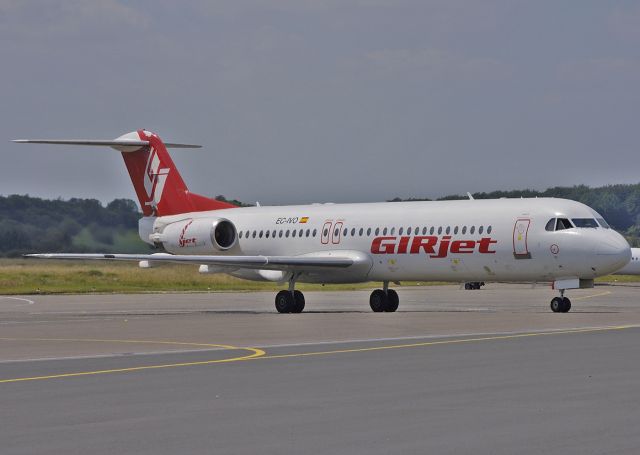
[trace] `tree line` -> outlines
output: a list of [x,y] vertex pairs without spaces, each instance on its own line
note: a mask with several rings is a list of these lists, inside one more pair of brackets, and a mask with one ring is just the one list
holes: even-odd
[[[74,198],[67,200],[58,199],[47,200],[26,195],[0,196],[0,256],[13,257],[34,252],[105,252],[105,246],[114,245],[114,234],[137,233],[138,220],[142,215],[135,201],[117,198],[104,206],[99,200]],[[536,197],[553,197],[571,199],[587,204],[599,212],[617,230],[625,235],[633,246],[640,246],[640,184],[620,184],[593,188],[583,185],[568,187],[556,187],[541,191],[527,189],[523,190],[501,191],[474,193],[474,199]],[[134,245],[137,251],[144,251],[150,248],[141,241],[133,240],[139,244]],[[450,195],[436,200],[466,199],[468,196]],[[247,206],[241,202],[218,196],[217,199],[227,201],[240,206]],[[81,234],[86,241],[79,244],[77,240]],[[427,198],[413,198],[408,200],[431,200]],[[391,201],[401,201],[400,197]]]

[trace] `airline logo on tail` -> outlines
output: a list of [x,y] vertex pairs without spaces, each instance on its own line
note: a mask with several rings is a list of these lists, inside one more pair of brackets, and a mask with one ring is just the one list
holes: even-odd
[[170,171],[170,168],[160,168],[161,162],[156,150],[152,147],[150,150],[144,176],[144,187],[149,200],[144,204],[152,207],[155,210],[158,206],[161,200],[164,187]]

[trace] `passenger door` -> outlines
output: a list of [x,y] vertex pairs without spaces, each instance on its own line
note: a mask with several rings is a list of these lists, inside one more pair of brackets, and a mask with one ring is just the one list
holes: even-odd
[[515,223],[513,231],[513,251],[515,259],[530,259],[531,255],[528,249],[528,231],[530,226],[531,220],[526,218],[519,218]]

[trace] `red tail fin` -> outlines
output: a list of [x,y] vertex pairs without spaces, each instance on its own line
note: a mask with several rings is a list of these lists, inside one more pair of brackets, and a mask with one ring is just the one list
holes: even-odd
[[148,141],[150,145],[133,151],[123,151],[122,154],[141,206],[144,216],[161,216],[200,211],[213,210],[236,207],[230,204],[193,193],[190,193],[167,151],[164,144],[156,134],[143,130],[137,131],[140,140]]

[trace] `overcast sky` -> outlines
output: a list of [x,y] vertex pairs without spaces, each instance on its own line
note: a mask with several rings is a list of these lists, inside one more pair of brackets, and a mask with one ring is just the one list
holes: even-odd
[[0,0],[0,170],[0,193],[54,197],[136,198],[119,153],[109,149],[11,144],[9,139],[26,137],[110,139],[142,127],[155,131],[166,141],[201,143],[203,150],[173,150],[172,155],[191,191],[266,204],[387,200],[394,197],[435,197],[455,193],[581,184],[636,183],[640,181],[640,1],[573,0],[497,1],[465,0],[406,1],[400,0],[232,0],[226,1]]

